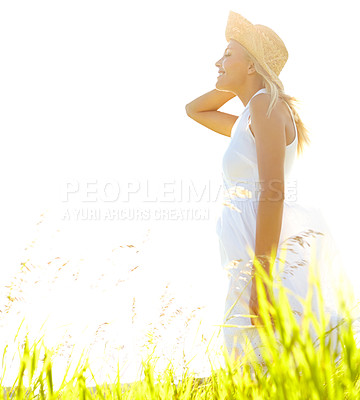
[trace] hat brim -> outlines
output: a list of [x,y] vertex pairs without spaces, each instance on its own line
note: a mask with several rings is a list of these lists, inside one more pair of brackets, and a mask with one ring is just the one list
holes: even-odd
[[228,43],[230,41],[229,40],[233,38],[233,33],[238,32],[242,33],[247,31],[250,32],[254,32],[255,34],[255,28],[253,24],[240,14],[233,12],[235,11],[230,11],[229,14],[225,32],[225,36]]

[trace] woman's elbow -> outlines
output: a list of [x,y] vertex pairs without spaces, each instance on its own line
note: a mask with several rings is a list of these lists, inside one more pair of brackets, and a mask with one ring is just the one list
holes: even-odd
[[272,182],[264,186],[261,192],[260,198],[263,200],[267,200],[273,202],[278,202],[280,203],[284,201],[285,197],[285,192],[284,183],[282,182],[276,181],[278,182]]

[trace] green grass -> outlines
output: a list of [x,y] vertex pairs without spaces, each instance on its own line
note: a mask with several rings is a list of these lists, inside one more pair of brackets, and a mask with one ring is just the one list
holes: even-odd
[[[279,286],[279,298],[272,298],[271,304],[267,302],[262,281],[259,279],[259,293],[260,313],[263,323],[259,330],[264,346],[262,352],[264,363],[260,364],[250,349],[242,360],[223,352],[224,362],[223,366],[214,366],[209,353],[209,362],[211,366],[211,376],[203,378],[196,377],[186,369],[181,378],[177,380],[171,360],[165,370],[156,373],[156,358],[153,351],[142,363],[141,379],[131,384],[122,384],[118,368],[117,380],[91,388],[86,383],[89,377],[95,379],[87,359],[82,357],[78,363],[72,376],[68,376],[69,367],[60,386],[55,388],[53,382],[53,350],[45,348],[43,340],[30,344],[26,338],[19,356],[20,361],[18,375],[11,388],[4,388],[0,380],[0,399],[179,399],[274,399],[278,400],[307,399],[360,399],[360,350],[357,345],[353,323],[354,319],[344,298],[338,293],[338,299],[343,319],[331,332],[329,328],[327,315],[322,312],[318,320],[311,311],[311,296],[317,296],[323,311],[323,300],[317,279],[312,275],[310,279],[310,288],[307,298],[303,300],[304,316],[301,327],[297,322],[287,300],[285,288]],[[310,326],[316,331],[318,340],[313,343],[309,331]],[[259,268],[258,273],[266,283],[266,278]],[[269,317],[273,318],[275,325],[274,332]],[[6,368],[2,362],[3,378]],[[3,360],[7,349],[3,350]]]

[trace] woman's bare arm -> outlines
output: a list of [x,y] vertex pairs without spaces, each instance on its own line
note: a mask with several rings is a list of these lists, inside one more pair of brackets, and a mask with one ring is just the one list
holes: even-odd
[[188,116],[197,122],[218,133],[230,137],[232,128],[238,117],[238,116],[218,111],[217,110],[236,95],[231,92],[220,91],[216,89],[214,89],[201,96],[186,105],[186,112]]
[[[285,123],[282,110],[279,106],[279,104],[275,106],[269,118],[265,117],[270,101],[270,97],[266,94],[260,94],[251,101],[250,110],[252,125],[255,135],[259,180],[261,190],[258,207],[256,225],[255,256],[266,256],[271,257],[273,251],[276,256],[281,231],[283,214],[285,182],[284,165],[286,146]],[[270,268],[270,263],[265,268],[269,274]]]

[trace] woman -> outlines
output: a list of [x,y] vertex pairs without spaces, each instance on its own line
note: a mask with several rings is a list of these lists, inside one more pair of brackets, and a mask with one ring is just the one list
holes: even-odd
[[[334,241],[319,209],[302,206],[295,202],[294,195],[285,200],[285,194],[291,191],[296,195],[296,187],[287,186],[286,180],[297,156],[310,141],[306,130],[294,107],[295,99],[284,93],[284,86],[278,77],[288,58],[288,53],[284,43],[274,31],[263,25],[254,25],[239,14],[230,11],[225,34],[228,44],[222,57],[215,64],[219,71],[215,89],[199,97],[185,106],[188,116],[214,131],[232,138],[223,158],[224,207],[216,228],[219,238],[222,266],[228,271],[229,285],[225,308],[225,325],[223,329],[227,350],[237,358],[244,353],[247,340],[257,349],[256,355],[261,359],[259,348],[261,342],[257,329],[259,309],[256,282],[254,275],[254,263],[259,260],[267,275],[273,280],[278,277],[283,285],[296,295],[305,298],[308,290],[309,263],[314,255],[323,280],[331,267],[328,260],[335,261]],[[245,108],[240,117],[217,111],[222,105],[235,96],[239,97]],[[296,319],[300,322],[303,314],[301,302],[294,296],[287,295]],[[323,288],[327,308],[337,322],[334,303],[330,304],[331,294],[326,298],[326,284]],[[277,293],[276,287],[265,285],[266,293],[270,302],[270,291]],[[315,313],[318,307],[314,296],[312,305]]]

